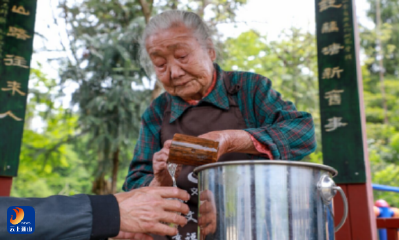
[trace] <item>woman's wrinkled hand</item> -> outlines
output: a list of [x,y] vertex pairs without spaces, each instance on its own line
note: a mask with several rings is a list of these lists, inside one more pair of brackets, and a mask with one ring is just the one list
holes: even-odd
[[218,142],[219,142],[218,156],[217,159],[219,159],[221,155],[230,152],[231,147],[231,143],[230,130],[227,130],[223,131],[214,131],[203,134],[197,137],[212,140]]
[[218,159],[222,155],[226,153],[236,152],[241,153],[256,154],[260,154],[255,147],[253,142],[249,133],[243,130],[224,130],[222,131],[215,131],[209,132],[199,136],[198,137],[207,139],[219,142]]
[[202,238],[205,238],[206,235],[215,233],[217,220],[216,219],[217,214],[215,202],[213,193],[209,190],[205,190],[201,192],[200,197],[199,217],[198,222],[201,232]]
[[[152,181],[149,186],[172,186],[172,179],[168,171],[167,167],[167,163],[171,144],[172,144],[172,140],[167,140],[164,144],[163,148],[158,152],[156,152],[153,156],[153,169],[154,177]],[[178,166],[175,173],[175,177],[176,179],[179,175],[181,168],[182,170],[182,165],[178,165]]]

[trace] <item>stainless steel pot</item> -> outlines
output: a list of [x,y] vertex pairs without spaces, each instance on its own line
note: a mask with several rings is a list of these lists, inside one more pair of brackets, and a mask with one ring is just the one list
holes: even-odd
[[[220,162],[197,167],[194,171],[198,174],[199,192],[199,227],[198,238],[203,239],[234,240],[277,239],[284,240],[301,239],[305,240],[316,239],[334,239],[334,234],[343,224],[347,216],[347,201],[343,191],[330,179],[337,174],[336,170],[328,166],[311,163],[292,161],[260,161],[240,161]],[[335,229],[333,220],[331,200],[338,190],[341,194],[345,205],[344,215],[339,225]]]

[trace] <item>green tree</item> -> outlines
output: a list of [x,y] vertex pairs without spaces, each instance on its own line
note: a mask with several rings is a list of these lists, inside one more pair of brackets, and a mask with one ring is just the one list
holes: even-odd
[[[364,89],[364,100],[366,108],[367,129],[368,147],[372,178],[373,183],[392,186],[398,186],[399,180],[399,108],[398,110],[399,102],[399,80],[392,77],[385,76],[384,84],[385,88],[388,113],[388,120],[389,124],[384,124],[384,112],[382,108],[382,96],[380,92],[374,84],[373,78],[365,65],[363,69]],[[389,202],[392,206],[399,206],[399,201],[398,194],[388,192],[374,191],[374,199],[384,199]]]
[[[393,126],[398,130],[398,68],[399,64],[398,55],[399,50],[398,5],[398,1],[385,0],[383,1],[369,1],[371,5],[368,15],[372,21],[374,21],[376,25],[374,29],[369,29],[365,27],[361,26],[361,45],[366,57],[365,63],[367,68],[363,68],[363,73],[365,96],[368,108],[367,115],[367,121],[374,123],[384,123]],[[379,67],[379,42],[382,47],[382,55],[383,69]],[[380,19],[383,24],[377,32],[377,19]],[[377,6],[380,6],[380,16],[377,16]],[[384,76],[379,76],[380,72],[384,72]],[[379,90],[379,82],[381,82],[381,90]]]
[[[370,29],[360,25],[361,48],[366,56],[365,65],[362,70],[362,74],[364,82],[364,97],[366,109],[368,145],[372,176],[373,183],[394,186],[398,186],[399,180],[399,150],[398,146],[399,132],[399,81],[398,77],[399,67],[399,5],[398,1],[390,0],[369,0],[370,8],[367,13],[368,17],[375,23],[375,29]],[[384,199],[392,205],[398,207],[399,203],[398,194],[388,192],[374,191],[374,199]]]
[[382,121],[386,124],[389,124],[388,116],[390,115],[387,105],[387,100],[384,76],[394,76],[398,78],[399,54],[399,22],[398,13],[399,5],[398,1],[388,0],[370,0],[371,7],[367,13],[369,17],[375,24],[375,28],[371,29],[361,26],[361,44],[365,53],[368,56],[365,62],[375,81],[373,82],[380,82],[380,91],[382,96],[381,101],[381,105],[384,117]]
[[128,148],[137,136],[141,114],[148,105],[150,100],[150,89],[144,89],[144,82],[145,74],[138,65],[137,60],[138,44],[137,39],[144,25],[141,7],[136,1],[100,1],[88,0],[79,3],[69,4],[65,1],[60,4],[68,29],[68,33],[70,37],[69,48],[72,58],[67,60],[61,75],[62,83],[75,82],[79,84],[79,88],[73,94],[72,103],[79,107],[78,113],[79,117],[77,128],[87,133],[85,149],[95,152],[88,156],[95,159],[98,165],[94,171],[94,179],[92,191],[97,194],[116,193],[117,185],[118,169],[120,165],[120,152]]
[[[78,117],[75,115],[65,115],[65,110],[61,106],[57,106],[57,101],[59,94],[57,87],[57,82],[53,79],[48,79],[46,75],[39,69],[31,69],[30,82],[29,99],[26,111],[26,118],[21,149],[19,168],[17,177],[13,179],[11,195],[19,197],[45,197],[51,195],[58,194],[71,195],[79,193],[90,193],[90,183],[86,181],[90,176],[89,168],[78,156],[73,146],[67,143],[72,136],[77,136],[75,129]],[[43,128],[37,129],[38,124],[42,124]]]
[[[379,38],[382,45],[383,57],[383,65],[385,70],[385,74],[390,75],[398,76],[399,68],[399,1],[395,0],[380,0],[379,2],[376,0],[368,0],[370,8],[367,12],[367,16],[377,25],[377,3],[380,3],[380,17],[382,23]],[[369,70],[373,73],[377,73],[379,70],[379,65],[376,57],[378,52],[376,29],[371,29],[361,26],[360,29],[361,41],[361,45],[368,59],[366,62]]]

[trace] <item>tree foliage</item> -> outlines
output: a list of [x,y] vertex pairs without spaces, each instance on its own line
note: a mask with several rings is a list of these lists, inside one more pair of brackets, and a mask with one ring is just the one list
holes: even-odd
[[[59,97],[56,80],[50,79],[39,69],[31,69],[29,99],[26,111],[26,118],[21,149],[20,160],[18,175],[13,181],[12,190],[12,196],[23,197],[45,197],[50,195],[59,194],[70,195],[90,192],[91,183],[87,181],[90,177],[87,164],[83,159],[79,159],[72,145],[68,144],[68,140],[76,134],[77,115],[65,115],[66,111],[56,103]],[[43,124],[42,128],[38,128],[38,124]]]
[[144,26],[143,16],[140,5],[135,1],[97,1],[89,0],[78,3],[69,4],[65,1],[59,5],[63,10],[63,16],[68,27],[69,45],[73,58],[67,61],[61,74],[62,82],[72,81],[79,84],[78,89],[74,92],[72,100],[73,104],[77,104],[79,108],[79,129],[87,133],[86,148],[96,153],[91,157],[97,160],[97,167],[94,172],[95,180],[93,186],[93,192],[99,194],[114,193],[117,189],[118,168],[120,161],[120,152],[128,147],[138,135],[138,128],[140,124],[140,117],[150,100],[149,95],[150,89],[143,89],[145,74],[137,62],[138,42],[138,37]]
[[318,108],[317,61],[315,49],[316,45],[315,36],[296,28],[292,28],[287,30],[283,31],[279,41],[268,42],[267,36],[261,34],[253,30],[243,33],[237,38],[230,38],[225,43],[225,59],[223,62],[225,68],[243,71],[251,71],[266,76],[272,80],[275,88],[284,96],[288,96],[299,108],[315,112]]
[[[373,29],[369,29],[363,26],[360,27],[361,31],[361,44],[363,51],[367,57],[364,68],[362,69],[364,84],[365,111],[367,120],[367,131],[369,154],[371,165],[372,179],[373,183],[394,186],[398,186],[399,180],[399,88],[399,1],[387,0],[376,1],[369,0],[370,8],[367,13],[369,18],[376,24],[377,22],[377,3],[380,4],[380,19],[382,24],[377,36],[377,26]],[[397,194],[379,191],[375,191],[374,194],[375,199],[384,199],[394,206],[399,206],[399,198]],[[379,72],[379,42],[381,43],[382,50],[383,73],[380,81]],[[385,120],[385,110],[381,107],[387,105],[387,124]]]
[[[386,74],[398,77],[399,71],[399,1],[395,0],[380,0],[380,12],[382,25],[380,31],[380,36],[377,36],[376,29],[370,29],[364,26],[360,26],[360,33],[361,45],[367,57],[366,64],[371,73],[376,73],[379,71],[377,55],[379,48],[377,44],[378,37],[382,44],[383,60],[384,69]],[[376,4],[377,0],[368,0],[370,7],[366,15],[376,24],[377,21],[376,16]]]

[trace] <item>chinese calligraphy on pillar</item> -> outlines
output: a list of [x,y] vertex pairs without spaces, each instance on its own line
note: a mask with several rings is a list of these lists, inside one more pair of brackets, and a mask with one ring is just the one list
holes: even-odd
[[345,90],[331,90],[333,91],[325,92],[325,99],[327,99],[329,100],[328,104],[329,106],[334,105],[341,105],[341,93],[345,92],[343,91]]
[[365,172],[359,170],[365,170],[364,163],[362,128],[361,120],[360,107],[359,77],[357,71],[357,57],[354,27],[355,18],[353,12],[353,0],[315,0],[317,35],[319,80],[321,122],[323,155],[324,163],[338,169],[340,175],[335,179],[336,183],[363,183],[366,179]]
[[26,102],[28,91],[29,67],[32,51],[36,5],[36,0],[0,0],[0,176],[16,176],[17,174],[25,114]]

